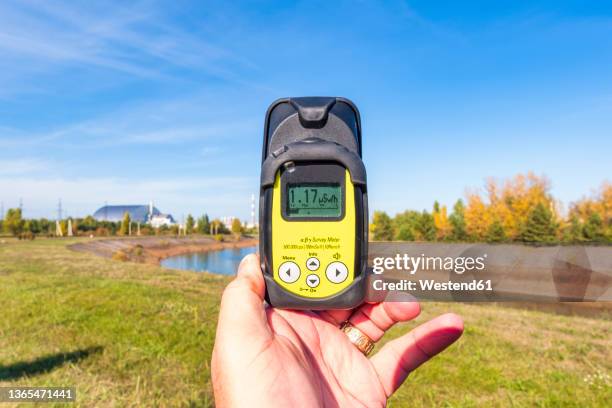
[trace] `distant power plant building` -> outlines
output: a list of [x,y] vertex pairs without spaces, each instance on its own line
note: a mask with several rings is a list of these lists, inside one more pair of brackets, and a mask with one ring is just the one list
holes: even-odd
[[175,224],[175,221],[171,215],[162,213],[151,203],[148,205],[106,205],[98,209],[93,215],[96,220],[100,221],[121,222],[125,213],[129,214],[131,221],[139,223],[151,223],[152,226],[157,228],[162,225],[171,225]]

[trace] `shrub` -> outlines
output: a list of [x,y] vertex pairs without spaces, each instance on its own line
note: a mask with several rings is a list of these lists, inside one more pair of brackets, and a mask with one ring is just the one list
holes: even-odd
[[123,251],[121,250],[119,250],[114,253],[113,252],[112,258],[113,260],[125,262],[129,260],[129,258],[127,254]]
[[95,232],[95,235],[98,236],[109,236],[110,234],[109,230],[107,228],[103,227],[98,227]]
[[18,239],[21,240],[34,240],[36,235],[29,231],[27,231],[18,235]]
[[144,253],[144,247],[141,245],[136,245],[132,250],[132,252],[134,255],[139,257],[143,255]]

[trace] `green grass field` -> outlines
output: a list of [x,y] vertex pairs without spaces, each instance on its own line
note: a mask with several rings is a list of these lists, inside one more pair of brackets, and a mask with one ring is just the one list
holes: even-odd
[[[76,386],[78,406],[209,406],[213,404],[209,366],[221,291],[230,279],[218,276],[165,270],[157,266],[119,262],[68,250],[65,245],[76,240],[38,240],[31,242],[9,240],[0,246],[0,386],[13,385]],[[610,316],[591,318],[564,316],[487,304],[424,303],[422,315],[414,322],[398,326],[391,330],[388,337],[400,336],[416,324],[442,312],[452,311],[464,316],[466,330],[459,342],[413,374],[390,402],[389,406],[610,406],[612,401]]]

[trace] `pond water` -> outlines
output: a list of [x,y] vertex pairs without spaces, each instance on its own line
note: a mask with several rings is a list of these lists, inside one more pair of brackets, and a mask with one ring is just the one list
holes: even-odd
[[257,251],[257,246],[252,247],[238,248],[229,248],[221,250],[213,251],[192,253],[174,256],[163,259],[160,263],[162,267],[200,272],[206,271],[207,272],[225,275],[234,275],[241,260],[247,255]]

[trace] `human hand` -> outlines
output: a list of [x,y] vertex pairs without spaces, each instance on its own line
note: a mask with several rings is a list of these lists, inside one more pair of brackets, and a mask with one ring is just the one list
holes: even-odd
[[212,361],[212,380],[217,407],[348,407],[361,406],[368,407],[385,406],[387,398],[398,388],[412,371],[451,344],[461,336],[463,329],[462,319],[454,314],[445,314],[421,325],[399,338],[389,341],[372,358],[365,357],[338,327],[347,320],[374,341],[378,341],[393,324],[413,319],[420,313],[418,302],[404,302],[365,304],[353,310],[332,310],[319,312],[284,310],[264,306],[265,285],[257,256],[253,254],[244,258],[239,267],[236,279],[229,284],[223,293]]

